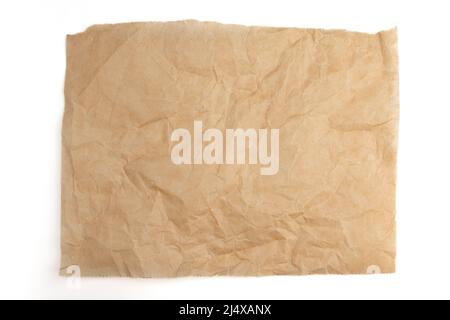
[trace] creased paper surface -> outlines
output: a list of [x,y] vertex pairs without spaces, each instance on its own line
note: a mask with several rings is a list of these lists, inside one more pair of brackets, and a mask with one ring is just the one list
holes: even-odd
[[[396,30],[375,34],[307,29],[255,27],[186,21],[163,23],[141,23],[95,26],[80,34],[68,36],[62,166],[62,251],[61,274],[71,265],[79,266],[83,276],[160,277],[230,275],[346,274],[395,271],[395,188],[398,109],[398,80]],[[226,129],[279,130],[279,165],[275,174],[262,175],[261,157],[251,164],[249,148],[244,163],[227,163],[225,154],[211,165],[201,158],[208,143],[195,135],[195,121],[202,124],[201,134],[212,127],[223,133],[223,150],[227,148]],[[172,133],[181,127],[192,134],[192,147],[198,138],[204,149],[190,153],[189,163],[176,164],[171,156],[176,145]],[[203,162],[194,163],[197,155]]]

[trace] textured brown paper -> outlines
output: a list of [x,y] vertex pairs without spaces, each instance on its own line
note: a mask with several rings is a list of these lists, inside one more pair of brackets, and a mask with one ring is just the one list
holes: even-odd
[[[71,265],[79,266],[83,276],[166,277],[200,275],[251,275],[389,273],[395,271],[395,192],[398,109],[398,82],[396,30],[374,34],[306,29],[253,27],[191,21],[165,23],[139,23],[97,26],[67,38],[66,106],[63,129],[62,209],[62,274]],[[184,128],[194,134],[194,121],[202,121],[203,129],[216,128],[225,133],[225,129],[279,129],[279,168],[275,175],[261,175],[262,164],[174,164],[170,155],[176,143],[170,139],[175,129]]]

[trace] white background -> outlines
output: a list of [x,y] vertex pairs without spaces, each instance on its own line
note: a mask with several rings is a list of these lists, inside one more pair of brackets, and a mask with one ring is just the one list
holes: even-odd
[[[168,299],[173,298],[272,299],[359,298],[450,298],[450,97],[449,1],[396,1],[392,0],[360,1],[262,1],[227,0],[223,1],[131,1],[82,1],[2,1],[0,8],[0,298],[129,298]],[[67,280],[57,276],[59,264],[60,152],[61,121],[63,113],[63,87],[65,67],[65,35],[82,31],[91,24],[135,21],[158,21],[193,19],[252,25],[333,28],[372,32],[397,26],[399,34],[401,110],[398,173],[398,270],[395,275],[240,278],[207,278],[163,280],[83,279],[78,289],[68,285]]]

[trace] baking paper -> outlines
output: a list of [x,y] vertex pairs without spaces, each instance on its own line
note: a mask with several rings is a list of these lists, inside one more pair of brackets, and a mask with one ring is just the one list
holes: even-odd
[[77,266],[84,276],[161,277],[230,275],[239,276],[386,273],[395,272],[395,196],[398,107],[398,82],[396,29],[371,34],[334,30],[255,27],[191,21],[96,25],[82,33],[68,36],[62,164],[62,275],[70,266]]

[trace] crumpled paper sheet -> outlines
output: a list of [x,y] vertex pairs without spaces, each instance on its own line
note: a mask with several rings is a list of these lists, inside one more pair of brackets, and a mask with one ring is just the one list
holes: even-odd
[[[270,275],[390,273],[395,271],[395,197],[398,109],[398,82],[396,29],[375,34],[307,29],[255,27],[187,21],[162,23],[138,23],[95,26],[80,34],[67,36],[66,106],[63,127],[62,186],[62,252],[61,275],[71,265],[79,266],[83,276],[163,277],[229,275],[249,276]],[[278,128],[280,132],[280,165],[277,175],[263,176],[256,165],[174,165],[170,158],[170,134],[176,128],[192,128],[194,120],[202,120],[205,128]]]

